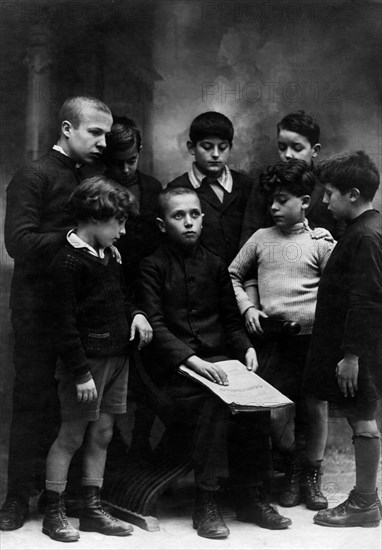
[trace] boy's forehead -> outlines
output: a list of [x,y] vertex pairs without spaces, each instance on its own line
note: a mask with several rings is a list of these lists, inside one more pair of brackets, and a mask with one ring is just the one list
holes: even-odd
[[285,129],[280,129],[280,130],[278,134],[278,140],[281,141],[286,141],[292,143],[302,143],[310,146],[310,143],[307,137],[301,134]]
[[202,143],[207,142],[217,144],[217,145],[222,144],[229,144],[229,141],[220,137],[211,135],[203,138],[197,143]]
[[201,208],[200,201],[197,195],[193,193],[186,193],[188,194],[176,195],[170,196],[166,204],[166,210],[170,211],[177,210],[183,210],[192,208],[192,209],[196,208],[200,210]]
[[137,156],[139,153],[136,144],[134,144],[134,145],[128,148],[118,151],[113,151],[111,155],[111,160],[128,160],[132,157]]

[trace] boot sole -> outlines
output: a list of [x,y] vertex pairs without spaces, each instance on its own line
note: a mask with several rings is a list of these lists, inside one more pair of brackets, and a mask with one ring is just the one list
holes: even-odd
[[348,527],[360,527],[369,528],[378,527],[380,523],[380,520],[371,522],[367,522],[356,524],[346,525],[348,524],[335,524],[328,522],[318,520],[314,519],[314,523],[322,526],[331,527],[341,528]]
[[98,529],[94,527],[90,527],[90,528],[79,526],[79,530],[85,532],[95,532],[108,536],[117,536],[121,537],[130,535],[133,533],[133,529],[121,531],[119,532],[110,532]]
[[289,520],[289,522],[285,522],[284,524],[276,526],[272,526],[263,524],[256,521],[252,518],[248,518],[244,516],[237,516],[236,519],[241,522],[247,523],[251,523],[257,525],[262,528],[270,530],[282,530],[286,529],[292,525],[292,520]]
[[51,534],[48,530],[43,528],[42,531],[42,533],[48,536],[53,540],[61,542],[77,542],[80,538],[80,536],[75,536],[64,539],[57,537],[59,536],[54,536],[54,534]]
[[[228,532],[226,533],[218,534],[214,535],[200,534],[198,531],[198,536],[205,538],[212,539],[223,539],[228,537],[230,533],[230,532],[227,527]],[[197,530],[198,528],[197,524],[193,522],[193,529]]]

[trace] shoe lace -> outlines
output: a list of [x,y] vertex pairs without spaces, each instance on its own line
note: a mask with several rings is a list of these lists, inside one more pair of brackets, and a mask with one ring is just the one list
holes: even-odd
[[212,501],[210,501],[208,502],[207,511],[207,516],[210,520],[214,521],[220,518],[221,516],[220,512],[217,507],[216,503]]
[[317,496],[322,494],[319,485],[319,473],[318,469],[313,471],[309,472],[306,477],[307,483],[312,492],[314,492]]
[[5,502],[3,506],[1,511],[4,512],[9,512],[11,513],[18,512],[23,508],[22,504],[17,497],[8,497]]

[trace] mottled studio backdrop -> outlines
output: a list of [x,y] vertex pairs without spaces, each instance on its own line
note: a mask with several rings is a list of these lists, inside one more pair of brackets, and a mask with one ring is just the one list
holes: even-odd
[[[144,143],[141,168],[159,178],[164,184],[189,166],[190,160],[185,146],[189,124],[193,117],[206,110],[217,110],[226,114],[233,120],[236,131],[231,165],[256,177],[260,169],[277,158],[275,124],[286,113],[303,108],[318,119],[322,132],[322,156],[345,149],[366,149],[381,169],[381,21],[382,3],[378,1],[217,1],[179,0],[137,1],[35,1],[0,2],[1,62],[1,181],[0,206],[3,219],[5,187],[19,164],[43,153],[57,138],[56,113],[67,95],[81,93],[93,94],[105,100],[116,114],[134,118],[143,131]],[[6,432],[9,418],[9,395],[13,371],[10,359],[11,333],[7,304],[12,262],[6,255],[1,235],[1,305],[2,381],[0,386],[2,406],[1,429]],[[380,194],[375,204],[381,205]]]

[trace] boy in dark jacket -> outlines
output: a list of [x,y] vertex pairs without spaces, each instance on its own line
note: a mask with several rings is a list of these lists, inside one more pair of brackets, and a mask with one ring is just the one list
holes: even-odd
[[382,372],[380,367],[382,358],[382,229],[380,213],[373,209],[372,201],[379,186],[379,174],[375,165],[363,151],[354,153],[345,153],[331,157],[319,166],[318,174],[325,187],[324,202],[335,219],[347,221],[347,227],[328,261],[319,285],[315,317],[307,365],[304,374],[304,390],[306,394],[332,403],[347,420],[353,432],[356,473],[356,483],[347,500],[334,508],[318,512],[313,521],[320,525],[338,527],[362,526],[367,527],[378,526],[381,519],[381,505],[376,490],[377,478],[380,456],[380,435],[376,420],[377,401],[382,397]]
[[[256,353],[247,337],[240,317],[228,272],[224,262],[199,244],[203,217],[199,197],[193,189],[177,187],[167,189],[160,194],[161,216],[157,222],[165,237],[165,242],[154,254],[143,260],[141,267],[140,296],[154,332],[153,344],[144,352],[146,364],[152,378],[176,403],[178,414],[174,414],[174,422],[178,422],[180,438],[189,426],[193,427],[195,484],[197,489],[193,523],[200,536],[211,538],[224,538],[230,533],[219,511],[215,498],[216,492],[219,488],[219,477],[227,477],[227,452],[226,431],[229,409],[214,394],[178,373],[178,367],[183,364],[197,373],[218,384],[228,385],[226,373],[217,365],[216,361],[232,358],[240,359],[250,371],[257,368]],[[267,502],[261,499],[255,487],[257,456],[246,456],[246,468],[238,459],[235,466],[239,495],[236,509],[239,520],[255,523],[269,529],[285,529],[292,521],[283,517]],[[244,422],[249,418],[244,414]]]
[[201,244],[208,250],[223,259],[228,265],[238,252],[243,219],[247,203],[253,184],[252,180],[245,175],[228,168],[227,164],[233,141],[234,131],[232,123],[225,115],[212,111],[200,114],[192,121],[189,134],[190,139],[187,143],[188,150],[195,160],[190,170],[169,183],[167,187],[181,186],[190,188],[195,190],[199,197],[204,215],[203,224],[204,228],[201,238]]
[[60,431],[49,452],[46,468],[46,487],[47,503],[42,531],[55,540],[66,542],[78,540],[79,534],[66,519],[64,497],[68,469],[74,454],[84,441],[82,486],[84,505],[80,517],[79,530],[94,531],[107,535],[124,536],[132,532],[132,527],[121,523],[104,510],[100,501],[107,447],[113,431],[114,415],[126,412],[126,402],[128,371],[128,345],[138,334],[140,348],[151,341],[152,330],[144,314],[125,300],[121,267],[112,256],[110,248],[125,231],[125,222],[133,208],[133,198],[127,191],[102,175],[84,181],[72,194],[69,205],[79,225],[67,234],[67,242],[54,259],[50,268],[52,283],[52,307],[54,314],[54,332],[59,358],[56,374],[59,384],[58,390],[60,399],[62,421]]

